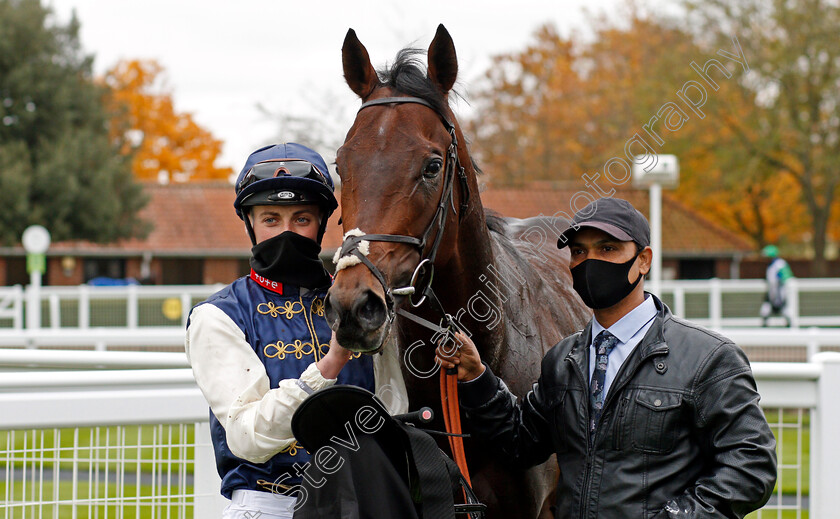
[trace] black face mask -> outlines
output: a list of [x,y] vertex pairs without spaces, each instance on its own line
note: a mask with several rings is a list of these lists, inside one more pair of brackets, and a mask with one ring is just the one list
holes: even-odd
[[615,263],[594,259],[588,259],[571,269],[573,280],[573,287],[587,306],[593,309],[601,309],[613,306],[630,294],[642,278],[641,272],[634,283],[628,282],[628,274],[639,253],[637,253],[633,258],[624,263]]
[[313,240],[291,231],[286,231],[254,246],[252,250],[251,266],[256,273],[268,279],[286,284],[301,286],[312,289],[330,286],[330,277],[319,257],[321,247]]

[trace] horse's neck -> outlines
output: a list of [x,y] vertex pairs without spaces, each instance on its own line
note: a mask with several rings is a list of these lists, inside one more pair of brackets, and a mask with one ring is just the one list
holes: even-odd
[[483,359],[492,365],[496,364],[500,359],[500,352],[504,339],[505,322],[504,307],[499,294],[495,253],[480,201],[475,200],[476,208],[471,207],[470,216],[460,224],[456,249],[452,255],[448,264],[437,270],[436,291],[446,311],[467,328]]

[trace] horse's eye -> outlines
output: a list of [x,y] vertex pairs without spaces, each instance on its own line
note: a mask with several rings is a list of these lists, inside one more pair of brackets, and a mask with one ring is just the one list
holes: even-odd
[[443,162],[439,159],[432,159],[426,166],[423,172],[424,177],[429,178],[433,178],[437,176],[441,171],[443,167]]

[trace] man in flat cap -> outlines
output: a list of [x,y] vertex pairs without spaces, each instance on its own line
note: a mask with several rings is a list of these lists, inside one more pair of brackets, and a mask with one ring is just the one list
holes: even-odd
[[437,350],[443,368],[458,367],[460,401],[467,413],[472,432],[487,444],[506,453],[515,465],[534,466],[556,453],[560,469],[555,516],[592,519],[741,518],[767,503],[776,479],[775,439],[759,406],[759,397],[747,358],[739,348],[728,339],[675,316],[655,295],[644,292],[644,277],[650,269],[652,253],[647,219],[626,201],[613,198],[601,198],[581,210],[558,240],[558,248],[569,247],[574,289],[595,314],[584,330],[562,340],[543,359],[540,378],[520,403],[481,360],[473,343],[463,333],[457,336],[463,345],[455,353]]

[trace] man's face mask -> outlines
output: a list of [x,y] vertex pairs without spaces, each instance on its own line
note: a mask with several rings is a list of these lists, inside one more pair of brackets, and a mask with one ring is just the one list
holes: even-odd
[[641,252],[639,250],[633,258],[623,263],[616,263],[595,259],[587,259],[571,269],[573,280],[573,287],[587,306],[593,309],[601,309],[613,306],[630,294],[642,278],[641,272],[634,282],[629,283],[628,278],[629,271]]
[[319,288],[330,285],[330,277],[319,257],[320,247],[315,241],[291,231],[286,231],[254,246],[252,250],[251,266],[255,272],[271,280],[311,288]]

